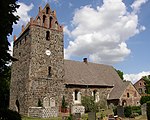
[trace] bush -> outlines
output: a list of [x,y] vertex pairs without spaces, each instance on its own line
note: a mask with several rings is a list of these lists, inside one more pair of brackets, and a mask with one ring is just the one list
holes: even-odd
[[150,101],[150,96],[142,96],[140,100],[140,104],[143,105],[145,103],[147,103],[147,101]]
[[20,115],[18,112],[7,109],[0,109],[0,120],[21,120],[21,116]]
[[132,113],[138,113],[136,114],[141,115],[141,106],[132,106]]
[[148,101],[147,104],[147,111],[146,109],[147,113],[147,116],[148,120],[150,120],[150,101]]
[[82,97],[82,101],[81,101],[83,106],[85,107],[85,111],[86,113],[89,112],[96,112],[97,108],[96,103],[95,105],[94,97],[90,96],[84,96]]
[[130,117],[132,113],[132,109],[131,106],[128,106],[124,107],[124,113],[125,117]]
[[132,113],[130,116],[130,118],[136,118],[134,117],[139,116],[139,114],[137,113]]

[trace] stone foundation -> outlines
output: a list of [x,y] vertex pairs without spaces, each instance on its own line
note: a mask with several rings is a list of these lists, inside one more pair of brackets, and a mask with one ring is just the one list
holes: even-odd
[[56,107],[52,108],[52,107],[47,108],[41,107],[30,107],[28,110],[28,116],[30,117],[43,118],[57,117],[59,112],[58,113],[58,109]]
[[81,105],[77,106],[72,106],[71,113],[73,114],[77,113],[84,114],[85,112],[85,107]]

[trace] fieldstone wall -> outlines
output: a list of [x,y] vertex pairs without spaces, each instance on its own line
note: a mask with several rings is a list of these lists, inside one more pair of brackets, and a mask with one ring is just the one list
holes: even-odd
[[[29,75],[30,59],[31,43],[31,39],[30,35],[29,30],[28,28],[25,33],[20,36],[17,40],[18,41],[14,41],[13,53],[13,57],[19,60],[13,62],[12,65],[11,76],[10,93],[10,109],[15,110],[21,113],[22,114],[27,113],[28,109],[26,105],[28,101],[27,102],[28,86]],[[16,105],[16,101],[18,101],[19,106]]]
[[38,107],[29,107],[28,114],[29,117],[33,117],[44,118],[57,117],[58,115],[58,109],[54,107],[53,108],[49,107],[50,108]]
[[[15,62],[13,62],[12,67],[11,87],[10,94],[10,109],[16,110],[17,111],[24,115],[28,115],[28,108],[30,107],[34,107],[38,106],[38,102],[39,98],[43,103],[43,99],[46,97],[54,97],[56,100],[56,106],[60,106],[61,105],[57,105],[61,102],[60,100],[62,97],[64,86],[63,81],[64,71],[63,67],[64,61],[63,40],[63,33],[62,31],[58,31],[54,29],[49,29],[42,27],[34,25],[30,25],[28,29],[14,42],[14,54],[13,56],[19,60]],[[50,36],[49,40],[46,39],[47,30],[49,32]],[[49,50],[51,54],[50,55],[46,54],[47,49],[48,50]],[[18,105],[16,105],[16,101],[18,101]]]
[[72,106],[71,111],[72,114],[78,113],[83,114],[85,113],[85,107],[81,105],[76,106],[78,105],[74,106]]
[[130,83],[129,85],[125,90],[120,99],[120,105],[123,105],[123,103],[125,107],[126,105],[129,106],[139,106],[140,104],[140,100],[141,96],[140,95],[132,84]]
[[101,103],[105,106],[107,106],[107,97],[111,89],[112,88],[100,88],[94,87],[96,88],[89,88],[91,87],[87,88],[82,88],[75,86],[77,87],[71,88],[66,88],[65,91],[65,95],[67,99],[66,99],[68,103],[70,103],[72,105],[76,105],[75,101],[74,103],[73,100],[74,102],[73,95],[75,94],[73,94],[75,90],[78,90],[80,92],[81,98],[82,100],[82,96],[92,96],[93,95],[93,91],[96,91],[96,94],[98,98],[100,103]]

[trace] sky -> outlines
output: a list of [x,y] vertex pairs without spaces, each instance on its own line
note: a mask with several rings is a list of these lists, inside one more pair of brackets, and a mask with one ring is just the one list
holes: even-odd
[[14,30],[12,36],[9,37],[9,41],[13,44],[13,35],[19,35],[21,31],[21,26],[27,24],[31,17],[35,18],[38,13],[39,6],[42,6],[43,9],[48,2],[52,10],[56,10],[57,19],[60,25],[64,25],[64,43],[65,59],[69,59],[78,61],[82,61],[83,58],[88,58],[88,61],[96,63],[112,65],[115,68],[124,72],[124,79],[132,81],[133,84],[143,76],[150,74],[150,56],[148,53],[150,50],[149,44],[150,46],[150,25],[148,21],[150,21],[150,0],[79,0],[18,0],[17,5],[19,3],[20,7],[15,14],[20,15],[20,19],[17,24],[13,25]]

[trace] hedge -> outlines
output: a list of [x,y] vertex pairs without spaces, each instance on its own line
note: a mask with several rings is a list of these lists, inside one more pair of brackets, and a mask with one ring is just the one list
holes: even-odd
[[21,116],[18,112],[7,109],[0,109],[0,120],[21,120]]
[[150,101],[148,101],[147,104],[147,111],[146,109],[147,113],[147,119],[150,120]]

